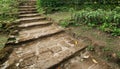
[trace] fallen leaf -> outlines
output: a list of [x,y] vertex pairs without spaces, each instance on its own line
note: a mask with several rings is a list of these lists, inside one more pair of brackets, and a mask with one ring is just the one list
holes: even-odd
[[92,59],[93,62],[97,64],[98,62],[94,59]]
[[78,41],[75,41],[75,45],[78,45]]

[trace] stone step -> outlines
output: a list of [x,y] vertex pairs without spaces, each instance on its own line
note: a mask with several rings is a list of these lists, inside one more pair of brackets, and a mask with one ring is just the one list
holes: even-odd
[[[36,1],[27,1],[25,0],[24,2],[20,2],[19,5],[21,7],[26,6],[27,7],[28,6],[34,6],[35,7],[36,5]],[[24,7],[24,8],[25,8],[25,7]]]
[[[31,2],[36,2],[36,0],[26,0],[24,1]],[[21,2],[21,0],[18,0],[18,2]]]
[[36,11],[38,9],[34,8],[22,8],[17,11],[24,11],[22,12],[27,11]]
[[17,8],[35,8],[35,6],[20,6]]
[[35,13],[39,13],[36,11],[19,11],[18,14],[26,14]]
[[51,25],[49,26],[41,27],[41,26],[29,28],[26,29],[26,28],[22,30],[19,32],[19,37],[18,35],[17,40],[18,42],[16,43],[25,41],[35,39],[42,37],[47,36],[57,33],[58,33],[64,30],[62,29],[64,28],[58,27],[54,26],[56,25]]
[[43,17],[38,16],[38,17],[26,18],[21,18],[15,21],[23,23],[30,22],[35,22],[41,20],[45,20],[47,18],[45,17],[41,16]]
[[[44,38],[29,42],[25,43],[26,44],[16,45],[19,47],[15,48],[14,49],[13,51],[6,62],[2,65],[1,66],[0,68],[3,69],[47,69],[53,66],[54,65],[58,64],[68,58],[72,56],[72,55],[86,47],[86,46],[83,42],[79,40],[79,41],[75,39],[68,35],[69,34],[64,33],[61,33],[54,35],[50,37]],[[77,41],[77,43],[75,42]]]
[[36,2],[34,1],[28,1],[30,2],[26,2],[22,3],[22,2],[18,5],[23,6],[35,6],[36,4]]
[[25,0],[29,2],[34,2],[35,1],[36,3],[36,0]]
[[29,17],[32,17],[41,16],[41,14],[35,13],[31,14],[23,14],[19,15],[20,18],[25,17],[23,18],[27,17],[25,18]]
[[19,28],[23,28],[27,27],[36,26],[43,25],[52,24],[52,21],[39,21],[37,22],[25,23],[23,23],[18,26]]

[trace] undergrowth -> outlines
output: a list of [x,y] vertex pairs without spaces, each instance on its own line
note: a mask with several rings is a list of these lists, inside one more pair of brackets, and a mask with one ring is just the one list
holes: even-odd
[[18,4],[18,0],[0,0],[0,50],[3,49],[8,39],[8,37],[10,33],[12,31],[11,28],[12,24],[13,26],[13,23],[17,17],[17,10],[19,9],[17,9],[19,2]]
[[86,24],[93,27],[98,27],[102,30],[106,32],[110,33],[115,36],[120,35],[120,15],[119,10],[120,10],[117,6],[117,11],[116,9],[112,11],[107,11],[100,9],[94,11],[90,10],[91,11],[86,10],[82,10],[78,12],[75,13],[74,17],[73,21],[74,19],[74,23],[82,24]]
[[17,0],[0,0],[0,31],[4,32],[6,28],[7,29],[9,27],[16,18],[17,16],[17,8],[18,4]]
[[[65,20],[60,22],[60,25],[64,27],[67,27],[68,25],[72,25],[76,26],[82,24],[86,24],[92,27],[97,27],[101,30],[112,34],[114,36],[119,36],[120,34],[120,13],[119,0],[102,0],[104,1],[94,0],[91,1],[87,0],[63,0],[65,1],[61,0],[37,0],[37,7],[39,12],[44,11],[47,13],[51,13],[52,11],[52,13],[58,11],[67,11],[72,12],[71,19],[67,19],[69,20],[73,20],[75,22],[71,23],[71,21],[67,21]],[[77,12],[70,11],[68,11],[72,9],[70,8],[74,8],[76,11]]]

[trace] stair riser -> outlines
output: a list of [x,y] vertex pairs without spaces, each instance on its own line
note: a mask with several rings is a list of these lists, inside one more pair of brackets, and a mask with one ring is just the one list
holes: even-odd
[[24,4],[19,4],[23,6],[27,6],[36,5],[36,3],[28,3]]
[[28,10],[24,11],[19,11],[20,14],[25,14],[28,13],[26,14],[31,13],[37,13],[37,11],[35,10]]
[[26,11],[36,11],[38,9],[20,9],[19,11],[21,12]]
[[17,8],[22,9],[32,9],[37,7],[34,6],[20,6]]

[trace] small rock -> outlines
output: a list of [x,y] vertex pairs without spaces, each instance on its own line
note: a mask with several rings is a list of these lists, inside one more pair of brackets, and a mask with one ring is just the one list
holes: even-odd
[[10,38],[15,38],[15,36],[13,35],[11,35]]
[[22,62],[23,60],[24,59],[20,59],[19,62]]
[[90,57],[89,55],[88,55],[82,56],[86,59]]
[[85,60],[84,59],[80,59],[81,62]]
[[17,68],[18,67],[20,63],[16,63]]

